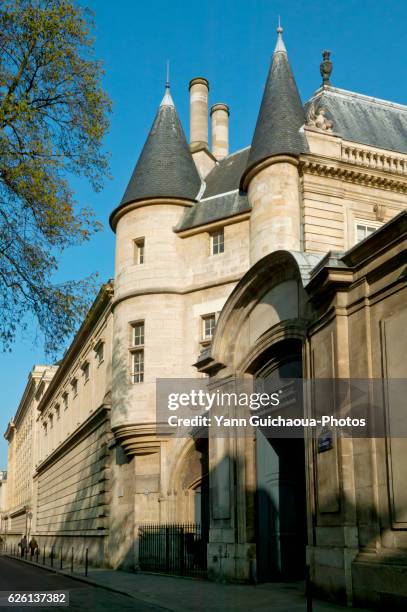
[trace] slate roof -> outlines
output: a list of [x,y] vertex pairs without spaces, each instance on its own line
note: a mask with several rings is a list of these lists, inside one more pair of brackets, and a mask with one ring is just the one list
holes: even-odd
[[321,87],[303,108],[279,26],[277,43],[273,56],[251,146],[229,155],[216,165],[202,182],[196,168],[173,102],[168,87],[119,208],[131,202],[146,198],[161,197],[175,197],[197,200],[192,207],[187,209],[176,231],[182,231],[240,214],[251,210],[247,196],[241,188],[245,176],[254,165],[273,155],[286,154],[297,156],[310,151],[302,128],[306,122],[306,115],[312,104],[315,111],[321,106],[326,107],[328,116],[333,122],[334,132],[340,134],[344,139],[389,150],[407,153],[407,107],[329,86]]
[[241,193],[237,190],[233,192],[213,197],[207,200],[202,200],[186,211],[183,218],[176,231],[180,231],[197,227],[219,220],[225,219],[251,210],[246,194]]
[[195,200],[201,187],[201,180],[195,165],[171,96],[167,87],[165,95],[156,115],[155,119],[147,139],[120,204],[121,206],[140,199],[159,197],[168,197],[183,198]]
[[255,129],[247,165],[247,170],[264,159],[273,155],[283,154],[298,155],[309,150],[304,134],[299,130],[305,123],[306,118],[298,90],[281,36],[279,31],[279,36],[272,60]]
[[190,208],[186,210],[183,218],[176,230],[180,231],[192,228],[249,211],[250,207],[246,194],[239,191],[240,180],[247,163],[250,148],[248,147],[228,156],[219,162],[205,178],[205,189],[200,201]]
[[228,156],[220,161],[205,178],[206,187],[202,198],[206,198],[233,190],[239,188],[240,180],[247,163],[248,158],[250,151],[250,147],[247,147]]
[[313,104],[316,111],[320,107],[326,108],[328,117],[333,121],[333,132],[340,134],[344,139],[380,148],[403,153],[407,153],[407,106],[397,104],[337,88],[327,86],[317,91],[315,95],[304,105],[307,112]]

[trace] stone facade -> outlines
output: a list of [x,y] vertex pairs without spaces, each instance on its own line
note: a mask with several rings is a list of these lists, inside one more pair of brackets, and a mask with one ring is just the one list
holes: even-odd
[[[21,404],[6,433],[9,444],[7,495],[3,533],[16,538],[28,531],[44,546],[58,546],[66,554],[73,548],[79,561],[87,547],[92,564],[133,570],[139,567],[139,528],[148,523],[159,525],[202,521],[208,573],[212,578],[245,581],[299,578],[307,560],[317,590],[342,602],[377,602],[389,592],[396,597],[405,596],[398,572],[405,571],[406,522],[403,486],[405,449],[402,443],[385,440],[339,440],[327,453],[319,454],[312,439],[279,449],[295,494],[304,536],[292,550],[271,527],[264,491],[273,498],[273,485],[283,473],[271,470],[277,452],[256,432],[246,438],[164,439],[156,434],[156,379],[209,377],[214,386],[232,390],[239,376],[253,382],[265,372],[270,375],[290,359],[302,378],[407,377],[399,353],[405,328],[405,277],[402,254],[405,243],[407,176],[407,151],[372,145],[368,135],[353,139],[339,121],[307,120],[290,72],[280,32],[267,87],[281,87],[299,127],[291,136],[275,99],[266,89],[264,106],[273,119],[271,144],[257,126],[251,149],[228,155],[227,106],[215,104],[214,149],[208,150],[208,83],[203,77],[191,80],[191,152],[187,151],[168,87],[143,153],[120,206],[110,216],[116,236],[115,278],[102,288],[80,330],[58,366],[35,366]],[[376,104],[381,112],[391,104],[344,92],[356,104]],[[261,529],[281,548],[275,555],[264,545]],[[185,163],[195,163],[199,175],[185,178]],[[406,126],[404,137],[407,144],[407,107],[396,107]],[[284,496],[277,494],[278,516],[283,515]],[[284,556],[298,558],[298,567],[291,567]],[[203,182],[195,193],[197,176]]]

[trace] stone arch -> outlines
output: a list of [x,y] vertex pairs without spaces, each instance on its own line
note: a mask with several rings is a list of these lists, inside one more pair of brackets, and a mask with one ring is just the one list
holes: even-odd
[[173,506],[171,514],[169,517],[170,522],[183,522],[187,523],[198,522],[197,517],[197,513],[202,516],[203,520],[207,521],[207,511],[196,505],[199,504],[203,505],[207,502],[208,490],[208,442],[206,438],[195,439],[191,438],[181,448],[173,464],[170,474],[168,484],[168,494],[173,500]]
[[287,251],[276,251],[264,257],[249,270],[237,285],[225,304],[218,321],[211,349],[211,360],[220,367],[227,367],[234,371],[245,372],[256,359],[256,354],[260,354],[269,345],[284,339],[305,337],[307,324],[312,316],[312,308],[309,303],[305,288],[311,270],[318,262],[320,258],[316,255]]

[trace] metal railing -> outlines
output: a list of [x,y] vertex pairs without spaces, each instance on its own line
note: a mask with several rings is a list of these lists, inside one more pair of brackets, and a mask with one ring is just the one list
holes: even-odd
[[161,525],[150,524],[139,527],[139,565],[141,570],[170,574],[187,575],[205,575],[207,566],[206,553],[206,538],[202,537],[202,530],[200,524],[167,524]]
[[69,565],[71,573],[74,573],[74,567],[77,574],[79,570],[83,571],[85,576],[88,576],[89,562],[88,548],[86,548],[83,555],[80,563],[76,560],[74,565],[74,547],[62,549],[64,547],[49,546],[48,548],[44,546],[38,546],[32,551],[28,546],[22,551],[20,545],[13,543],[3,543],[2,552],[13,556],[23,558],[39,564],[41,558],[41,564],[53,568],[54,566],[64,570],[64,559]]

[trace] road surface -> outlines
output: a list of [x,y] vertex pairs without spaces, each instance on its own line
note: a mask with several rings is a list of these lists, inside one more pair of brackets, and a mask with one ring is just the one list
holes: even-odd
[[[0,556],[0,591],[39,591],[54,590],[69,591],[70,607],[57,606],[59,610],[73,612],[79,611],[94,612],[102,612],[107,611],[111,612],[133,610],[140,612],[163,612],[163,608],[158,607],[137,599],[90,585],[50,571],[46,569],[41,569],[7,557]],[[0,606],[0,610],[14,610],[19,612],[56,610],[57,607],[47,607],[41,606],[29,607],[16,605],[6,607]]]

